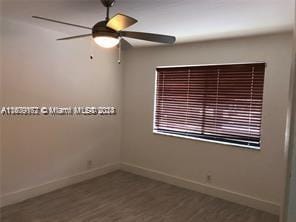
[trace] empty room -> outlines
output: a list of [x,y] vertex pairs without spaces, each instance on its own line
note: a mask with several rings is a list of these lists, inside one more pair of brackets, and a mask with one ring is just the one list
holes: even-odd
[[296,59],[295,0],[76,0],[0,0],[0,218],[0,222],[296,222]]

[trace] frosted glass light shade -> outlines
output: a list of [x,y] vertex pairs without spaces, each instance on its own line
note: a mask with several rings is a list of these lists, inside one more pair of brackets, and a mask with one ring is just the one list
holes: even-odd
[[104,36],[97,36],[99,37],[95,37],[94,40],[96,43],[98,45],[104,48],[110,48],[114,47],[119,43],[119,39],[117,38],[110,37]]

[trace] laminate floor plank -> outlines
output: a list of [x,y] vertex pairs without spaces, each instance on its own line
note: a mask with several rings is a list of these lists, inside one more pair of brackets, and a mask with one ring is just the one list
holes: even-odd
[[121,171],[117,171],[112,173],[36,197],[16,204],[1,208],[1,222],[279,222],[278,216],[216,198],[203,194],[164,183]]

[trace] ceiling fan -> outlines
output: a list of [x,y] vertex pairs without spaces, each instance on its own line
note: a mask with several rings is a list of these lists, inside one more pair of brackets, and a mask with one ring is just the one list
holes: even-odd
[[129,42],[123,38],[124,37],[160,43],[172,44],[175,43],[176,39],[174,36],[140,32],[128,31],[122,31],[138,22],[137,20],[129,16],[119,13],[111,18],[109,16],[110,7],[114,6],[115,0],[101,0],[102,4],[107,8],[106,19],[95,24],[92,28],[84,26],[56,20],[42,17],[38,16],[31,16],[34,18],[62,24],[90,30],[93,32],[86,34],[57,39],[58,40],[67,40],[92,36],[95,42],[100,46],[106,48],[110,48],[114,47],[120,43],[120,45],[123,44],[123,47],[127,47],[131,46]]

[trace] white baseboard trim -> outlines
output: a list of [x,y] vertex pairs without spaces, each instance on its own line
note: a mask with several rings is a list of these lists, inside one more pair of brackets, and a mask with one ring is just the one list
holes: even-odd
[[280,214],[280,205],[276,203],[256,198],[248,195],[235,192],[221,188],[175,176],[158,171],[145,168],[127,163],[115,163],[80,173],[76,175],[55,180],[47,183],[32,187],[19,190],[15,192],[5,194],[0,197],[0,207],[2,207],[23,201],[49,192],[74,184],[93,178],[115,171],[120,169],[132,173],[181,187],[196,191],[243,205],[278,215]]
[[121,169],[125,171],[146,177],[174,185],[192,190],[209,195],[230,201],[236,203],[247,206],[267,212],[277,215],[281,214],[280,213],[280,205],[276,203],[260,199],[244,194],[235,192],[214,186],[209,185],[190,180],[183,178],[171,175],[158,171],[145,168],[131,164],[127,163],[121,163]]
[[100,167],[83,172],[69,177],[66,177],[52,181],[51,181],[47,183],[32,187],[19,190],[15,192],[5,194],[0,197],[0,207],[2,207],[16,203],[47,193],[64,187],[84,181],[90,179],[109,173],[120,169],[120,165],[119,163],[115,163],[115,164],[106,165],[102,167]]

